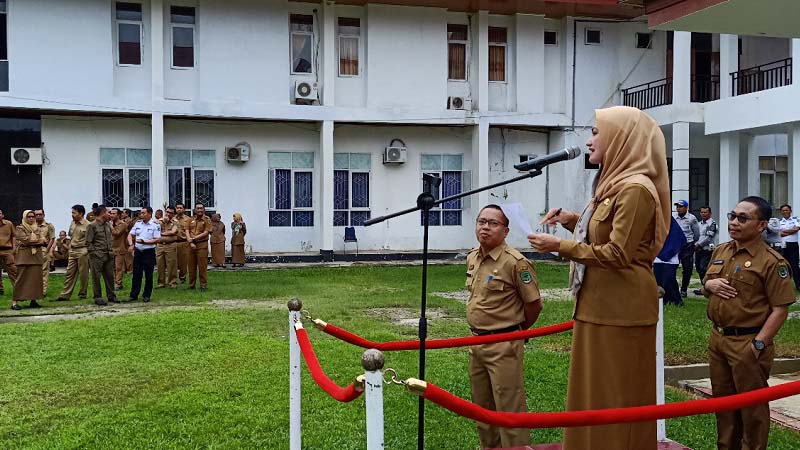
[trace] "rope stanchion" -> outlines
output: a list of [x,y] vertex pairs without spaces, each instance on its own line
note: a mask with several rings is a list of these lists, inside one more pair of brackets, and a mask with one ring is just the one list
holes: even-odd
[[554,428],[604,425],[648,421],[736,410],[800,394],[800,381],[796,381],[729,396],[656,405],[595,410],[538,413],[500,412],[486,409],[456,396],[433,384],[411,378],[406,381],[407,390],[424,398],[458,415],[493,426],[508,428]]
[[360,396],[364,390],[362,378],[357,380],[358,385],[352,383],[348,386],[343,388],[338,385],[327,376],[323,370],[315,354],[307,334],[301,322],[296,322],[295,327],[297,339],[304,359],[311,375],[317,385],[333,398],[340,402],[351,402]]
[[[566,322],[532,329],[489,335],[426,340],[426,349],[434,349],[453,348],[467,346],[489,344],[508,341],[535,338],[571,330],[574,325],[574,321]],[[373,348],[383,351],[419,350],[420,345],[419,340],[376,342],[368,340],[351,332],[335,326],[318,319],[313,320],[316,327],[327,334],[349,343],[366,349]]]

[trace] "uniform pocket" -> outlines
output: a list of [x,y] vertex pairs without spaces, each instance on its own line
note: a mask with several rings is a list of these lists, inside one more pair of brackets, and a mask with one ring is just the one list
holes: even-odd
[[709,266],[706,272],[706,278],[710,279],[719,278],[722,272],[723,266],[721,265],[712,265],[710,266]]
[[492,280],[488,281],[487,285],[487,289],[489,290],[496,291],[502,291],[504,290],[506,286],[506,282],[502,279],[501,278],[493,277]]

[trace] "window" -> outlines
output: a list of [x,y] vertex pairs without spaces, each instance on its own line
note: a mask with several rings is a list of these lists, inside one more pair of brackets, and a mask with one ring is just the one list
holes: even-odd
[[506,81],[506,60],[507,38],[507,28],[488,27],[489,55],[489,81],[498,81],[502,82]]
[[9,70],[8,52],[7,17],[7,1],[3,0],[0,0],[0,91],[6,92],[9,91]]
[[201,203],[208,209],[216,208],[215,193],[215,180],[216,152],[212,150],[196,150],[168,149],[166,158],[168,185],[168,196],[170,204],[182,203],[191,207],[197,203]]
[[268,156],[269,170],[269,227],[314,227],[313,197],[313,180],[314,152],[269,152]]
[[761,156],[759,162],[760,196],[770,202],[774,209],[776,217],[780,217],[778,206],[788,203],[788,190],[789,186],[788,177],[788,157],[784,156]]
[[151,149],[100,148],[100,154],[102,203],[106,206],[124,208],[139,208],[150,205],[150,177]]
[[142,57],[142,5],[138,3],[122,2],[116,2],[117,40],[117,61],[119,65],[141,65]]
[[334,226],[362,226],[364,222],[370,218],[370,181],[371,155],[360,153],[334,153]]
[[[463,156],[459,154],[442,155],[422,154],[422,174],[432,174],[442,179],[438,188],[433,193],[436,200],[458,194],[469,189],[471,176],[469,172],[463,171]],[[429,213],[429,225],[434,226],[462,226],[462,210],[468,208],[468,198],[462,198],[437,205]],[[420,217],[422,223],[424,211]]]
[[196,13],[194,7],[176,6],[171,6],[172,51],[172,68],[193,68],[195,65],[195,56],[194,45],[195,35]]
[[447,24],[448,44],[448,80],[454,80],[463,81],[467,79],[467,56],[468,34],[468,29],[467,25],[459,24]]
[[558,46],[558,33],[557,31],[553,31],[545,30],[544,33],[544,45]]
[[342,18],[341,16],[338,20],[339,46],[339,76],[343,77],[359,75],[360,26],[360,19],[356,18]]
[[636,48],[643,49],[650,49],[652,42],[652,33],[644,33],[636,32]]
[[596,29],[585,29],[585,45],[601,45],[601,31]]
[[309,74],[313,73],[313,43],[314,39],[313,26],[313,15],[290,14],[290,34],[291,56],[291,74]]

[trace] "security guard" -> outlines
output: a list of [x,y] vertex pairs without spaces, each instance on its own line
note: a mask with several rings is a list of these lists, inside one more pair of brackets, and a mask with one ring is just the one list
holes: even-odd
[[94,208],[95,220],[89,224],[86,238],[89,251],[89,256],[92,276],[93,296],[95,304],[103,306],[108,304],[103,299],[103,293],[100,279],[102,275],[105,286],[108,302],[117,303],[117,299],[114,293],[114,260],[113,237],[107,207],[100,205]]
[[792,271],[795,288],[800,290],[800,250],[798,246],[798,240],[800,228],[800,219],[791,215],[793,210],[789,204],[783,204],[780,209],[782,217],[779,219],[780,229],[783,245],[783,249],[782,254],[789,264]]
[[181,232],[180,226],[174,217],[175,213],[175,208],[171,206],[166,206],[166,216],[161,220],[161,237],[156,249],[157,268],[158,276],[158,288],[164,287],[168,285],[171,289],[177,287],[177,238]]
[[[480,246],[470,252],[467,258],[466,285],[471,293],[467,306],[467,321],[474,336],[510,332],[528,328],[536,321],[542,308],[541,298],[533,266],[522,254],[505,243],[509,221],[498,205],[488,205],[480,211],[476,224],[476,236]],[[523,373],[524,341],[517,340],[470,347],[470,379],[473,402],[485,408],[498,411],[527,412]],[[530,430],[500,428],[477,422],[477,429],[482,448],[522,447],[531,444]]]
[[189,284],[188,289],[195,289],[196,281],[199,273],[201,291],[207,290],[207,274],[209,242],[209,235],[212,229],[212,223],[209,217],[205,216],[205,206],[201,203],[197,203],[194,210],[195,214],[188,223],[188,226],[184,230],[187,241],[190,246],[189,258],[188,262]]
[[4,294],[2,279],[2,270],[4,267],[12,286],[16,280],[17,271],[14,260],[14,242],[15,228],[12,222],[4,219],[4,215],[2,210],[0,210],[0,295]]
[[686,240],[686,244],[680,249],[679,258],[682,269],[682,280],[680,292],[682,297],[687,297],[687,290],[690,283],[693,269],[694,256],[695,250],[695,243],[700,239],[700,232],[697,218],[693,214],[688,212],[688,201],[684,200],[680,200],[674,203],[676,210],[673,216],[681,227],[684,233]]
[[[715,240],[718,229],[717,223],[712,217],[711,207],[707,206],[703,206],[700,210],[701,218],[699,225],[699,238],[695,245],[695,267],[701,280],[704,278],[712,254],[715,247]],[[695,290],[694,295],[702,295],[700,290]]]
[[181,233],[178,237],[177,242],[177,251],[178,271],[180,282],[183,283],[186,281],[186,276],[188,272],[188,267],[190,248],[190,243],[186,240],[185,231],[189,226],[192,219],[190,216],[185,214],[185,208],[184,204],[179,202],[175,205],[176,211],[176,219],[181,229]]
[[46,239],[46,246],[42,249],[44,260],[42,267],[43,289],[43,296],[46,297],[49,285],[49,276],[51,264],[53,258],[52,251],[55,241],[55,228],[52,224],[45,221],[45,213],[43,209],[38,209],[34,211],[37,226],[39,230],[38,234]]
[[[728,228],[732,241],[720,245],[715,251],[704,281],[703,293],[708,297],[707,315],[713,323],[709,347],[709,362],[713,395],[719,397],[750,391],[768,386],[767,382],[775,353],[774,338],[788,316],[788,306],[795,301],[790,269],[786,261],[779,253],[765,244],[761,237],[771,213],[771,205],[761,197],[746,197],[728,215]],[[769,405],[765,403],[740,410],[716,413],[719,449],[731,449],[766,450],[770,423]]]
[[155,252],[156,245],[159,241],[161,236],[161,228],[159,223],[152,217],[153,211],[151,207],[147,206],[140,211],[139,218],[131,230],[127,238],[129,247],[129,252],[134,255],[132,286],[129,301],[136,301],[142,289],[142,278],[144,277],[143,303],[150,302],[153,286],[153,269],[156,263]]
[[87,294],[89,265],[88,256],[88,250],[86,240],[89,222],[84,218],[85,208],[83,205],[77,204],[72,207],[72,216],[73,220],[69,228],[69,234],[71,241],[68,263],[63,289],[56,300],[59,301],[68,301],[71,297],[78,279],[80,279],[80,283],[79,298],[85,299]]

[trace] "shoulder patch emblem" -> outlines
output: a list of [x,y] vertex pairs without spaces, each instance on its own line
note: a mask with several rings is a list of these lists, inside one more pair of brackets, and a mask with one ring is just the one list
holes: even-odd
[[777,269],[778,275],[783,279],[787,278],[789,274],[789,271],[786,265],[779,265]]
[[520,278],[523,283],[527,284],[531,283],[533,278],[529,270],[525,270],[519,273]]

